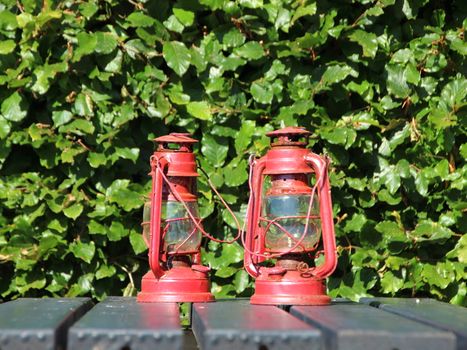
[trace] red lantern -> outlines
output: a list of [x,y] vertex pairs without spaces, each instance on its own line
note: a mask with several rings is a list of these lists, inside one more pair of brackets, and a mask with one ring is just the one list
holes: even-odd
[[[253,160],[250,179],[250,196],[247,229],[244,241],[245,252],[244,265],[248,273],[255,278],[255,293],[250,300],[252,304],[322,305],[330,303],[330,297],[326,295],[324,279],[334,271],[336,266],[336,251],[329,181],[327,172],[328,164],[327,158],[321,157],[306,149],[310,132],[298,127],[289,127],[266,134],[271,138],[271,148],[263,158]],[[314,262],[320,253],[324,253],[324,263],[315,267]],[[273,268],[260,263],[273,258],[277,259]],[[322,240],[323,251],[316,251]]]
[[210,284],[208,278],[209,267],[201,265],[201,257],[200,246],[202,236],[197,204],[196,185],[197,172],[195,156],[192,149],[197,140],[190,138],[188,134],[174,133],[160,137],[155,140],[159,145],[156,151],[151,158],[152,189],[149,202],[145,203],[143,217],[143,236],[149,248],[149,259],[150,271],[142,278],[142,290],[137,297],[138,302],[200,302],[213,301],[214,297],[210,292]]

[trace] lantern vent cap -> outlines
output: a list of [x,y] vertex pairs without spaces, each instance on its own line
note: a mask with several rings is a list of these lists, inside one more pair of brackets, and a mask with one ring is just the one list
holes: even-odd
[[198,142],[195,138],[194,140],[189,133],[171,133],[171,134],[159,137],[153,140],[158,143],[158,151],[173,152],[192,152],[193,145]]
[[161,143],[167,143],[186,144],[193,144],[198,142],[198,140],[191,138],[191,134],[187,133],[170,133],[169,135],[165,135],[154,139],[156,142]]
[[[288,127],[266,133],[267,136],[271,138],[271,142],[276,139],[276,142],[271,143],[272,146],[306,146],[308,142],[308,138],[311,134],[311,132],[307,130],[303,127]],[[301,139],[306,139],[302,142]]]

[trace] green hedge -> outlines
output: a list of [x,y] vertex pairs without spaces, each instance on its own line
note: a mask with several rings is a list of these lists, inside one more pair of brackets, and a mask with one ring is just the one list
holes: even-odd
[[[328,283],[331,295],[355,298],[371,295],[426,296],[466,305],[467,222],[466,111],[466,7],[464,1],[394,0],[241,0],[73,1],[3,0],[0,6],[0,294],[4,300],[23,296],[67,296],[90,295],[99,299],[111,294],[134,295],[147,265],[146,251],[140,232],[143,198],[150,188],[148,160],[153,148],[152,138],[174,131],[188,131],[200,140],[198,158],[211,179],[237,213],[244,215],[248,193],[247,154],[264,154],[269,142],[264,133],[282,126],[301,125],[314,132],[310,144],[314,151],[332,157],[331,179],[340,266]],[[223,245],[206,242],[204,260],[213,267],[213,292],[220,297],[246,296],[252,294],[252,283],[242,268],[243,250],[239,244]],[[218,237],[231,237],[237,232],[232,220],[201,176],[199,189],[201,210],[207,230]]]

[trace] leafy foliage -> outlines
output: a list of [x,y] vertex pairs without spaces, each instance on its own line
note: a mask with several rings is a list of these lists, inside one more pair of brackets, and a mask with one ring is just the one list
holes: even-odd
[[[198,152],[201,165],[235,211],[243,216],[247,199],[247,153],[262,154],[269,145],[264,133],[284,125],[302,125],[314,132],[310,147],[333,158],[331,177],[340,266],[329,282],[330,294],[353,298],[371,295],[429,296],[460,304],[466,304],[467,225],[466,216],[467,151],[466,126],[465,5],[460,1],[398,0],[249,0],[69,1],[5,0],[0,3],[0,295],[7,300],[21,295],[91,295],[98,299],[110,294],[133,294],[142,274],[147,270],[145,247],[139,232],[144,195],[149,191],[148,162],[154,137],[173,131],[189,131],[202,142]],[[205,246],[205,262],[213,267],[213,292],[220,297],[251,294],[252,283],[242,268],[243,250],[239,244],[223,245],[211,242]],[[200,207],[207,230],[220,237],[234,236],[236,226],[200,177]]]

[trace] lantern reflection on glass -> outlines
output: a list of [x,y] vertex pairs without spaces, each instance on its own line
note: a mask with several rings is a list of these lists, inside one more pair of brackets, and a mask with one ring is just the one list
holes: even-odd
[[136,299],[140,302],[189,302],[212,301],[213,297],[210,291],[208,276],[209,268],[201,265],[201,257],[200,248],[201,240],[200,221],[198,213],[196,190],[196,179],[197,175],[195,156],[192,150],[193,144],[197,142],[186,134],[177,134],[173,133],[156,139],[159,145],[157,150],[151,158],[152,189],[149,202],[145,203],[143,213],[143,237],[149,248],[149,262],[151,270],[142,278],[142,290]]
[[[256,289],[251,299],[252,304],[291,304],[300,305],[329,304],[330,299],[325,292],[324,278],[328,276],[334,271],[336,264],[336,252],[330,192],[327,171],[327,160],[306,149],[309,132],[301,128],[289,127],[266,134],[272,138],[271,148],[265,156],[252,162],[252,175],[250,179],[251,192],[249,201],[247,230],[244,242],[245,250],[244,266],[249,274],[256,279],[255,285]],[[323,242],[324,263],[314,267],[314,261],[318,254],[317,247]],[[271,258],[276,259],[275,266],[267,267],[264,262]]]

